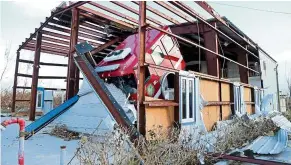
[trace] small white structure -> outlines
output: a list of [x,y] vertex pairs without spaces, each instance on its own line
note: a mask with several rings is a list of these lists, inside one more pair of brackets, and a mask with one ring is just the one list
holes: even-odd
[[281,112],[286,112],[287,110],[287,96],[285,95],[280,95],[280,108]]
[[51,110],[53,109],[53,91],[45,90],[44,88],[40,87],[37,88],[37,89],[36,110],[36,111],[43,112],[45,114]]

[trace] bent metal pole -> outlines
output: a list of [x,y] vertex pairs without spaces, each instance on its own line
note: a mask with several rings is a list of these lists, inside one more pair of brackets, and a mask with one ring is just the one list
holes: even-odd
[[19,126],[19,143],[18,160],[18,164],[20,165],[24,165],[24,140],[25,132],[24,134],[25,130],[25,120],[20,118],[13,118],[15,119],[11,119],[5,120],[1,123],[0,128],[1,131],[5,130],[5,128],[9,125],[17,123]]

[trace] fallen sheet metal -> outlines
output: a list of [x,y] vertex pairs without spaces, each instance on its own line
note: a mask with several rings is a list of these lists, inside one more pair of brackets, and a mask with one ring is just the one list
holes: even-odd
[[278,116],[272,117],[272,121],[279,127],[282,129],[283,129],[289,132],[290,134],[291,132],[291,122],[285,117],[281,115],[276,115]]
[[252,153],[263,154],[278,154],[282,152],[287,147],[288,139],[288,134],[286,130],[282,129],[281,129],[274,135],[276,136],[261,136],[259,137],[249,145],[243,149],[246,150],[250,150],[254,152]]

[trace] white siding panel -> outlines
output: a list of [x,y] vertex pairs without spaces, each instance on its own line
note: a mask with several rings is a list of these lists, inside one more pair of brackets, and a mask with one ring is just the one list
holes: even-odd
[[273,102],[272,100],[273,105],[271,105],[272,110],[278,110],[277,105],[278,105],[277,90],[277,86],[276,71],[276,67],[277,63],[272,60],[271,58],[264,54],[265,53],[260,52],[259,56],[260,58],[260,65],[261,71],[262,73],[261,78],[263,81],[264,94],[265,96],[269,94],[273,95]]

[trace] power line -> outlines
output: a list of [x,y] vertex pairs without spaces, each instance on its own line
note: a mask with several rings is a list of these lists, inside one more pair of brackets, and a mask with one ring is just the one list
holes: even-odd
[[253,10],[265,12],[267,12],[279,14],[286,14],[291,15],[291,13],[287,12],[276,11],[270,10],[261,9],[248,7],[244,6],[233,5],[221,3],[214,2],[210,2],[210,3],[214,3],[215,4],[227,6],[234,7],[243,8]]

